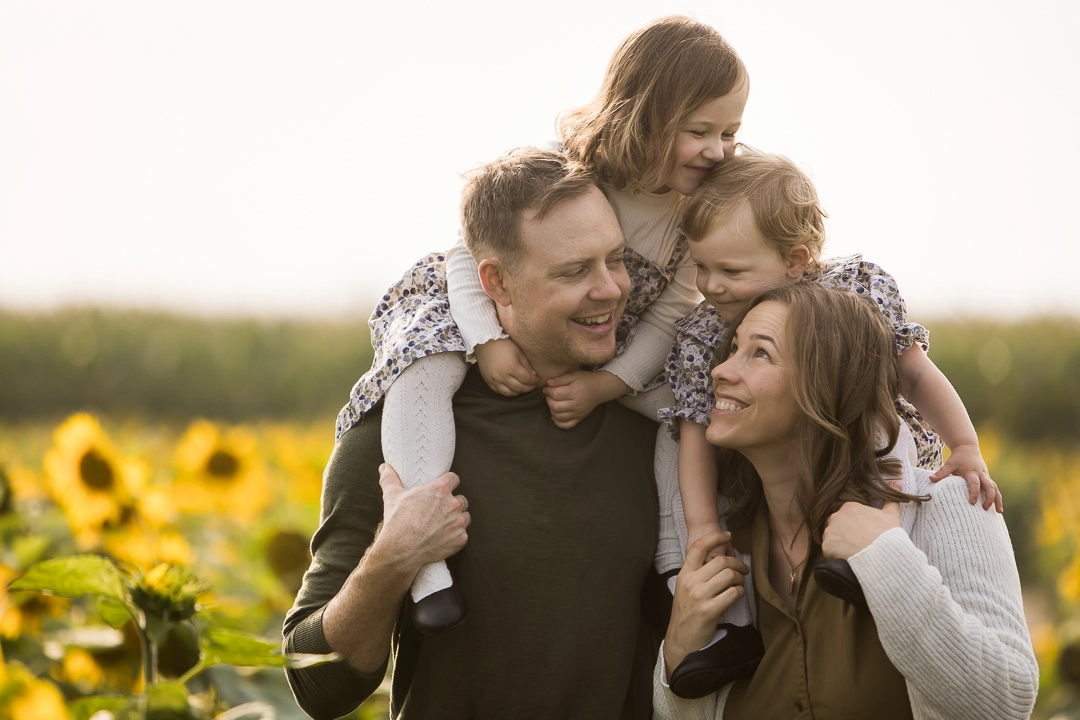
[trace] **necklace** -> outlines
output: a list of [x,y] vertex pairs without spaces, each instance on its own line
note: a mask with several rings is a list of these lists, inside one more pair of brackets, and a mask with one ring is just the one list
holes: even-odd
[[806,562],[806,557],[796,565],[792,562],[785,549],[782,542],[777,537],[779,546],[783,555],[791,568],[789,579],[788,595],[794,595],[797,574],[799,569]]

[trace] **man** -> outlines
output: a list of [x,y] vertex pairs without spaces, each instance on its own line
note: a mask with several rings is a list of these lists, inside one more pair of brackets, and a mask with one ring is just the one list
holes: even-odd
[[[409,720],[428,718],[648,718],[656,638],[643,620],[642,590],[651,586],[658,509],[651,467],[656,425],[614,403],[603,404],[570,431],[555,428],[541,389],[508,399],[490,390],[474,366],[453,401],[457,436],[453,473],[408,491],[381,461],[379,418],[366,417],[341,437],[325,473],[321,524],[312,541],[313,562],[285,626],[285,650],[292,653],[340,653],[345,661],[287,672],[298,703],[316,719],[349,713],[380,685],[390,648],[394,650],[391,715]],[[468,179],[462,206],[463,234],[503,328],[545,380],[611,359],[615,348],[615,330],[631,284],[622,261],[624,242],[614,213],[587,170],[557,153],[524,148],[485,166]],[[464,625],[422,637],[412,623],[405,596],[420,566],[447,557],[470,612]]]

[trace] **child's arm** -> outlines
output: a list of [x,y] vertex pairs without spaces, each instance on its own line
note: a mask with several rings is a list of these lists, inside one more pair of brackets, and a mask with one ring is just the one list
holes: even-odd
[[994,505],[1001,513],[1002,499],[996,485],[991,479],[987,466],[981,455],[977,435],[962,401],[949,381],[918,344],[914,344],[900,355],[899,363],[902,385],[902,393],[939,434],[950,450],[949,460],[930,477],[934,482],[953,474],[963,477],[969,486],[969,501],[973,504],[977,503],[980,490],[984,493],[984,510]]
[[550,380],[544,391],[557,426],[564,429],[572,428],[601,403],[616,399],[632,391],[639,392],[663,371],[664,364],[675,338],[675,323],[694,309],[702,299],[695,286],[693,265],[687,264],[677,270],[673,278],[652,304],[643,311],[629,338],[622,354],[607,363],[597,372],[575,372]]
[[507,396],[512,396],[535,389],[540,379],[519,348],[505,334],[500,326],[493,302],[487,295],[479,279],[477,263],[460,240],[446,254],[446,270],[450,311],[466,345],[466,354],[474,355],[482,375],[489,386],[495,391]]
[[706,439],[704,425],[683,419],[680,423],[680,438],[678,462],[678,482],[688,534],[686,551],[699,538],[721,529],[717,504],[717,461],[716,450]]
[[605,371],[589,371],[579,370],[570,372],[549,380],[547,386],[543,390],[555,425],[563,430],[572,428],[600,404],[621,397],[629,392],[629,388],[625,382],[613,374]]

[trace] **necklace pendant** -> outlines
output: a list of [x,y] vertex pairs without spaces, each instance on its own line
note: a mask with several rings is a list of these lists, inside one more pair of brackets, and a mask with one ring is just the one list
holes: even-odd
[[789,583],[789,595],[793,595],[795,586],[796,576],[796,571],[793,569],[790,574]]

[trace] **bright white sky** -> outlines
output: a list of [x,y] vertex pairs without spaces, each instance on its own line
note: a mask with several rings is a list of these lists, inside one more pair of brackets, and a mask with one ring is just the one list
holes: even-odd
[[861,252],[896,275],[913,316],[1080,314],[1080,232],[1074,209],[1080,204],[1079,4],[1066,0],[909,0],[903,3],[784,0],[644,1],[550,0],[544,3],[468,0],[444,3],[327,1],[191,0],[181,3],[108,0],[8,0],[0,4],[0,306],[46,309],[79,303],[162,308],[218,314],[321,315],[366,314],[375,298],[421,254],[449,247],[456,236],[459,173],[514,146],[551,141],[556,114],[593,96],[613,49],[628,32],[662,14],[688,14],[719,28],[749,67],[753,87],[740,139],[762,149],[787,154],[812,174],[830,216],[828,255]]

